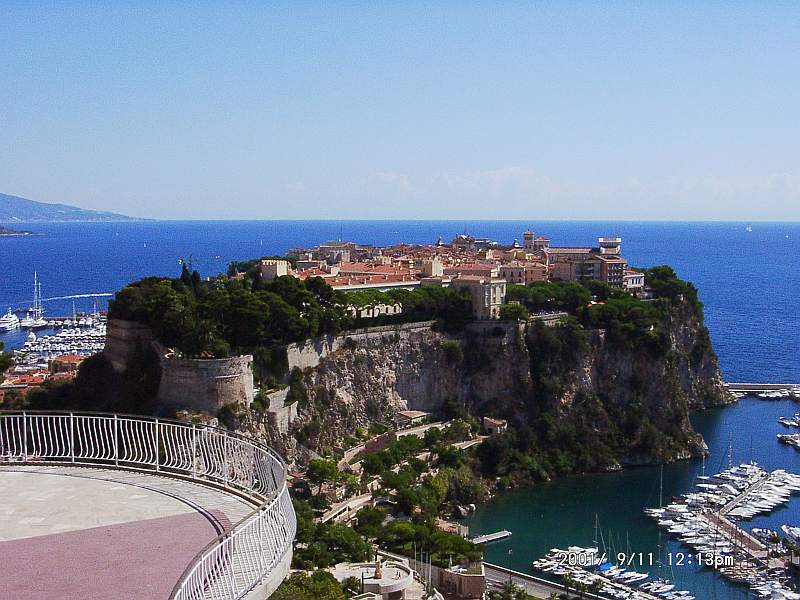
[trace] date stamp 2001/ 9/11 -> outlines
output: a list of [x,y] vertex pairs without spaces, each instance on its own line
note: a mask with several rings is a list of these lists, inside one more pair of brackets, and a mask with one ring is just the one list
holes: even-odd
[[717,567],[734,566],[734,557],[727,555],[723,556],[708,552],[683,552],[667,553],[660,558],[655,553],[647,552],[617,553],[610,557],[604,553],[576,552],[562,551],[555,557],[557,563],[563,566],[573,566],[587,568],[606,563],[615,563],[618,567],[633,568],[642,567],[647,568],[661,566],[681,567],[686,566],[702,566]]

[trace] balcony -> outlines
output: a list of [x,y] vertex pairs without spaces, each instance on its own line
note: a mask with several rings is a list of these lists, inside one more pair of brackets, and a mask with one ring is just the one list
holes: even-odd
[[0,547],[7,558],[5,584],[18,600],[48,597],[93,599],[113,597],[168,598],[179,600],[267,598],[288,574],[296,523],[286,484],[284,463],[273,451],[255,441],[218,428],[124,415],[61,413],[0,413],[0,499],[6,511],[0,517]]

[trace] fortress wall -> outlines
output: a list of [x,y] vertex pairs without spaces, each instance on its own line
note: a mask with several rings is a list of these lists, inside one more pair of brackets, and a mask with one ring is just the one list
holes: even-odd
[[138,343],[144,350],[154,344],[154,337],[150,329],[145,325],[132,321],[127,321],[119,319],[109,319],[107,323],[106,343],[103,354],[109,361],[114,369],[119,372],[124,371],[132,358]]
[[376,338],[383,338],[393,335],[402,335],[406,332],[423,329],[430,329],[434,321],[423,322],[384,326],[354,330],[341,334],[320,336],[301,343],[289,344],[287,348],[287,355],[289,371],[296,367],[303,370],[317,366],[322,359],[342,347],[348,338],[358,343],[367,342]]
[[250,405],[254,398],[253,358],[250,354],[223,359],[199,359],[163,358],[161,362],[162,375],[157,398],[162,406],[170,408],[185,408],[214,414],[224,405],[234,403]]

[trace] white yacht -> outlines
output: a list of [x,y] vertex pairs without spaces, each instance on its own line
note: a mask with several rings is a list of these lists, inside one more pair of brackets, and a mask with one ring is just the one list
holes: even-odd
[[13,313],[9,307],[7,312],[4,316],[0,317],[0,331],[10,331],[15,329],[20,326],[20,321],[16,314]]
[[794,527],[787,525],[782,525],[781,528],[783,532],[789,541],[797,544],[800,539],[800,527]]

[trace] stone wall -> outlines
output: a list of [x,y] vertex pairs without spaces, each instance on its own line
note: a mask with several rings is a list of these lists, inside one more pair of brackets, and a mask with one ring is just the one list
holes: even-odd
[[321,360],[342,347],[349,338],[357,343],[370,340],[384,338],[402,332],[431,328],[433,321],[402,324],[359,329],[338,335],[324,335],[301,343],[289,344],[287,348],[287,355],[289,371],[296,367],[302,370],[317,367]]
[[222,359],[188,359],[164,357],[161,362],[162,375],[157,398],[160,405],[165,408],[183,408],[215,414],[220,408],[228,404],[242,404],[248,406],[252,403],[254,395],[252,355],[245,355]]
[[153,334],[147,326],[136,322],[117,319],[109,319],[107,323],[106,341],[103,354],[109,361],[114,369],[119,372],[124,371],[132,358],[138,344],[143,348],[152,347],[155,342]]
[[298,403],[294,402],[290,404],[286,404],[286,400],[289,392],[289,387],[266,394],[266,402],[268,418],[271,426],[282,434],[288,434],[292,422],[296,419],[298,411]]
[[[186,359],[170,357],[167,349],[156,341],[149,327],[136,322],[110,318],[107,325],[106,345],[103,353],[116,371],[121,372],[126,369],[137,348],[154,350],[160,358],[162,372],[157,398],[160,410],[185,409],[203,411],[214,415],[224,405],[234,403],[249,405],[254,398],[253,359],[250,355],[221,359]],[[281,418],[288,423],[291,414]]]

